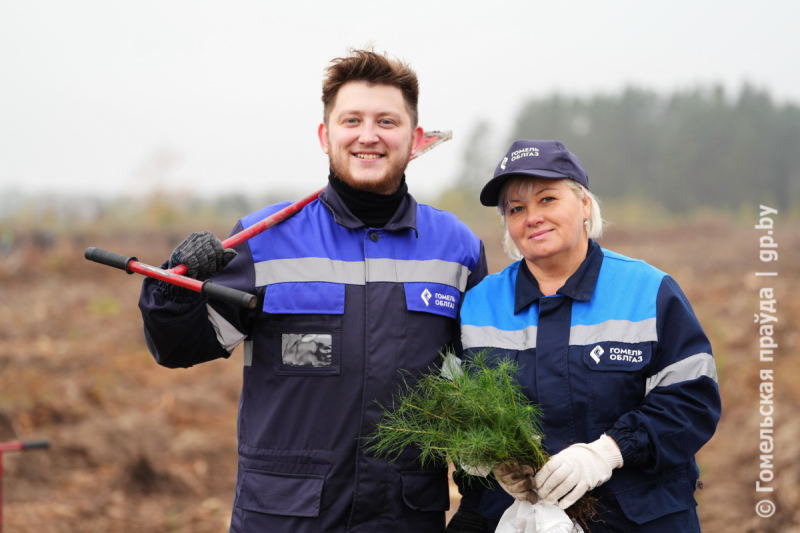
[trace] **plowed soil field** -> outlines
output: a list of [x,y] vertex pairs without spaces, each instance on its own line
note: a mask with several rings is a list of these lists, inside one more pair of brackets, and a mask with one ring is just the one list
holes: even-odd
[[[49,438],[53,446],[48,450],[4,454],[4,524],[6,532],[227,532],[233,497],[236,463],[236,415],[243,357],[239,349],[229,358],[181,371],[158,367],[145,347],[137,301],[141,278],[84,261],[82,252],[88,244],[140,257],[145,263],[160,264],[177,242],[157,234],[123,234],[101,236],[65,237],[44,241],[23,237],[0,251],[0,440]],[[644,260],[671,274],[683,288],[713,343],[725,409],[716,435],[698,456],[705,488],[697,493],[702,524],[706,532],[800,532],[800,415],[800,359],[795,355],[800,337],[800,229],[777,231],[779,246],[778,277],[758,278],[758,231],[712,223],[686,224],[657,230],[612,228],[600,242],[606,248]],[[757,493],[754,488],[759,475],[760,369],[774,369],[775,422],[772,493]],[[760,287],[772,287],[778,304],[775,340],[780,347],[773,363],[759,362],[757,326]],[[497,229],[481,230],[494,272],[509,263],[499,247]],[[758,518],[754,506],[766,496],[778,505],[772,518]]]

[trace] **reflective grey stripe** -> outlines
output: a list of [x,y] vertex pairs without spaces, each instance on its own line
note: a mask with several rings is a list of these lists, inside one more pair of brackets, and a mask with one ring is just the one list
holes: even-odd
[[653,389],[696,379],[702,376],[706,376],[718,383],[718,376],[714,360],[712,355],[707,353],[699,353],[691,356],[678,362],[671,364],[656,374],[646,379],[646,390],[645,395],[649,394]]
[[618,342],[633,343],[657,341],[656,318],[634,322],[623,320],[609,320],[596,325],[580,325],[572,326],[570,330],[570,345],[584,346],[601,342]]
[[259,287],[276,283],[297,282],[328,282],[355,285],[363,285],[367,282],[427,282],[444,284],[455,287],[461,292],[465,291],[470,270],[459,263],[437,260],[426,260],[422,261],[412,260],[374,259],[353,262],[311,257],[303,258],[270,260],[255,264],[255,285]]
[[505,349],[520,350],[530,349],[536,347],[537,326],[531,326],[527,327],[522,330],[508,331],[500,330],[492,326],[477,326],[465,325],[461,327],[461,338],[463,348],[484,347],[493,347]]
[[366,282],[424,282],[444,284],[457,288],[461,292],[465,291],[470,270],[459,263],[440,260],[412,260],[372,259],[367,258],[366,263]]
[[249,340],[244,341],[244,350],[243,348],[244,356],[244,366],[252,366],[253,350],[253,341]]
[[246,335],[240,332],[209,305],[207,303],[208,318],[216,332],[217,338],[221,346],[230,354],[244,339]]
[[341,283],[355,285],[365,285],[365,263],[360,261],[350,262],[323,258],[307,257],[306,258],[282,259],[260,262],[255,264],[255,285],[259,287],[276,283],[295,282],[324,282]]

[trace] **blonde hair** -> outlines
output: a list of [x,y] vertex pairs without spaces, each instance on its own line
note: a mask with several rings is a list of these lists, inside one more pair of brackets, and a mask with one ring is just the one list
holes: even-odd
[[[508,180],[501,189],[497,207],[502,219],[504,229],[503,246],[506,253],[514,260],[521,260],[523,256],[513,241],[508,231],[505,213],[505,208],[512,193],[517,193],[522,199],[526,200],[533,196],[534,183],[541,178],[521,176],[517,176]],[[568,178],[553,180],[562,182],[575,193],[576,197],[581,201],[588,196],[590,200],[590,213],[585,225],[589,239],[601,239],[606,222],[602,219],[599,199],[586,188],[576,181]]]

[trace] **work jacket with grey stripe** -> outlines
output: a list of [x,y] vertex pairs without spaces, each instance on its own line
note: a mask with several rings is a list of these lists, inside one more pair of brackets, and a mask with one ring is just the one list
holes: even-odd
[[[156,281],[145,280],[140,301],[148,347],[160,365],[180,368],[229,355],[239,343],[244,342],[244,370],[238,422],[239,464],[231,532],[443,532],[446,510],[450,506],[446,467],[421,468],[410,449],[393,462],[373,456],[364,443],[374,431],[383,405],[390,406],[404,378],[401,369],[418,374],[440,363],[439,350],[460,340],[457,315],[464,292],[487,275],[482,242],[453,215],[418,203],[407,194],[392,219],[381,229],[366,229],[329,186],[318,198],[293,217],[237,247],[238,256],[212,281],[258,295],[258,307],[251,311],[195,296],[182,301],[169,300]],[[286,206],[279,203],[243,218],[233,231],[237,232]]]
[[[614,471],[611,480],[592,492],[600,499],[603,523],[595,524],[590,531],[699,531],[693,495],[699,475],[693,455],[712,437],[720,416],[720,398],[711,346],[682,291],[671,277],[647,264],[600,248],[590,239],[587,256],[581,266],[553,296],[544,297],[524,261],[514,263],[501,272],[487,277],[466,295],[461,313],[461,338],[467,356],[489,348],[491,357],[513,358],[519,364],[518,378],[528,399],[542,406],[544,442],[550,454],[555,454],[574,443],[590,443],[606,432],[621,448],[625,467]],[[485,492],[478,508],[483,515],[496,521],[513,500],[501,489]]]

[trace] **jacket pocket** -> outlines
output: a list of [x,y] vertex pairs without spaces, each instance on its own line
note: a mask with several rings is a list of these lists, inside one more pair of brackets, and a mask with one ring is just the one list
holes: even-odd
[[434,471],[413,471],[401,472],[403,499],[406,505],[412,509],[419,511],[446,511],[450,507],[447,471],[443,469]]
[[615,496],[627,518],[640,525],[673,513],[687,510],[696,505],[693,495],[693,490],[683,473],[679,472],[662,477],[641,485],[615,492]]
[[586,373],[589,408],[590,427],[607,429],[621,416],[635,408],[644,399],[645,381],[643,374],[650,362],[652,350],[650,343],[632,343],[602,342],[584,346],[582,355]]
[[236,501],[236,507],[246,510],[265,514],[300,517],[319,517],[322,493],[324,482],[324,476],[304,474],[283,474],[246,469],[242,476],[240,488]]
[[273,369],[276,375],[299,376],[322,375],[339,375],[341,370],[341,327],[345,301],[345,288],[344,284],[314,282],[310,283],[281,283],[268,286],[265,293],[263,311],[272,315],[271,322],[272,345],[271,349]]

